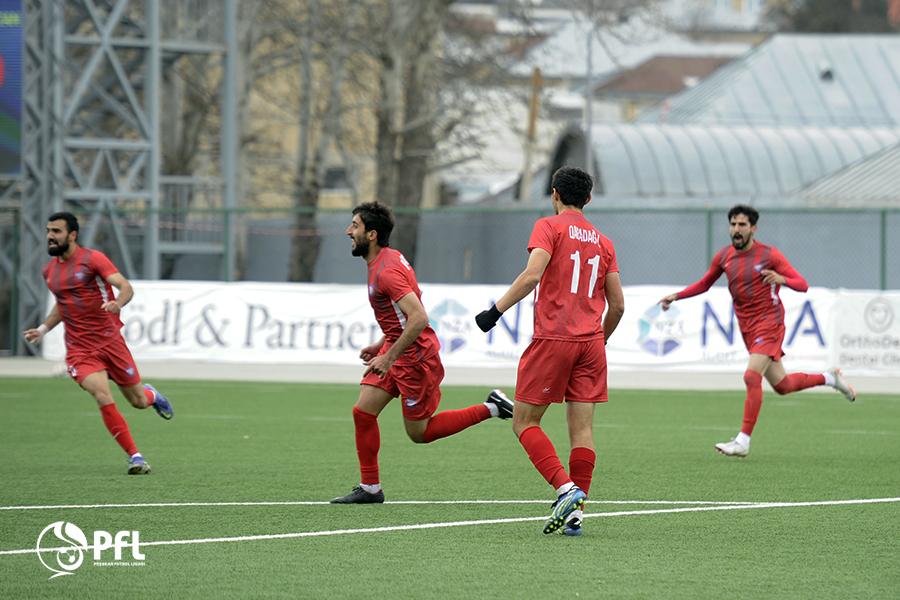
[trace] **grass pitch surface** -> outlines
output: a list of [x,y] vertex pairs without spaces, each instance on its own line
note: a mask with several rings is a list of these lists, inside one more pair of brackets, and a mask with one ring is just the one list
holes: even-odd
[[[715,455],[712,444],[733,437],[742,416],[743,394],[735,392],[675,392],[611,391],[611,402],[597,408],[595,432],[598,460],[582,537],[541,534],[553,493],[534,469],[505,421],[493,419],[431,445],[415,445],[406,438],[396,400],[381,414],[381,474],[388,503],[374,506],[333,506],[324,502],[359,482],[351,412],[357,386],[153,381],[173,401],[176,419],[168,422],[116,399],[154,473],[147,476],[125,476],[125,456],[105,431],[93,401],[70,380],[0,379],[0,598],[199,597],[550,598],[554,597],[791,598],[896,597],[900,588],[900,395],[864,396],[853,406],[831,390],[778,397],[768,389],[749,458],[737,459]],[[40,531],[58,520],[76,524],[91,540],[94,531],[139,531],[144,565],[94,565],[90,549],[74,574],[53,578],[34,552]],[[562,407],[550,407],[544,425],[566,465],[569,450]],[[483,401],[487,388],[445,388],[442,410]],[[115,562],[109,549],[103,562]],[[51,564],[56,553],[42,554]]]

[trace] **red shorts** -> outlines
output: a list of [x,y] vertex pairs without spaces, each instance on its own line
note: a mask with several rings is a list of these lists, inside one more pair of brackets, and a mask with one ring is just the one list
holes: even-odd
[[597,338],[584,341],[537,339],[532,341],[521,357],[518,368],[515,400],[534,405],[547,405],[564,401],[585,402],[604,402],[608,400],[606,359],[604,338]]
[[68,373],[80,385],[86,377],[95,372],[106,371],[110,379],[119,385],[128,387],[140,383],[141,378],[132,356],[122,336],[117,334],[109,343],[101,348],[92,350],[80,349],[68,349],[66,360]]
[[775,361],[780,360],[785,354],[782,348],[782,344],[785,336],[785,326],[782,324],[774,324],[757,327],[746,332],[742,332],[744,342],[750,354],[762,354],[770,357]]
[[403,418],[409,420],[422,420],[430,418],[437,410],[441,397],[440,384],[444,376],[444,370],[438,353],[417,364],[399,366],[394,364],[383,377],[371,372],[363,377],[360,385],[370,385],[384,390],[393,397],[401,397]]

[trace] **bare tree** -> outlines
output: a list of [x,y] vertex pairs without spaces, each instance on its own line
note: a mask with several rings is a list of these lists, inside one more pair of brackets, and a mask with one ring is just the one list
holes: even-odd
[[[398,223],[391,243],[415,262],[419,210],[428,176],[478,157],[484,145],[484,122],[501,121],[526,124],[514,107],[527,105],[528,89],[506,86],[511,59],[523,46],[522,39],[512,40],[450,13],[451,0],[241,0],[239,29],[241,60],[238,104],[240,135],[239,197],[250,205],[261,198],[289,198],[292,207],[289,279],[296,281],[312,281],[321,243],[316,218],[326,169],[337,157],[351,174],[369,158],[374,162],[375,198],[394,206]],[[173,99],[181,104],[182,119],[168,123],[170,148],[164,153],[171,172],[194,172],[202,131],[211,129],[218,111],[203,83],[216,80],[209,67],[187,57],[181,70],[181,82],[173,82]],[[653,0],[572,0],[572,10],[579,10],[599,28],[617,24],[634,4],[647,5]],[[283,135],[290,128],[294,143],[286,142]]]
[[436,127],[441,79],[442,32],[446,22],[450,0],[390,0],[386,43],[379,57],[382,71],[380,97],[377,114],[378,128],[377,148],[378,198],[399,208],[392,244],[411,261],[415,261],[418,226],[418,209],[421,204],[424,184],[436,145]]
[[[451,0],[243,0],[240,4],[238,110],[240,133],[239,198],[252,204],[254,199],[264,197],[289,197],[293,208],[289,276],[293,281],[312,281],[320,244],[316,218],[325,171],[337,155],[348,171],[354,171],[354,156],[372,156],[375,164],[375,197],[397,208],[398,224],[391,242],[414,261],[420,207],[426,178],[434,171],[476,156],[480,143],[477,134],[466,128],[473,115],[471,83],[496,79],[498,47],[485,47],[466,54],[465,60],[447,53],[445,45]],[[215,148],[214,124],[218,114],[214,94],[206,87],[216,85],[215,69],[205,64],[186,59],[169,97],[183,117],[168,123],[166,159],[170,173],[194,173],[202,148]],[[289,127],[296,130],[296,150],[286,147],[282,133]],[[472,49],[482,36],[472,34],[462,42]]]
[[[221,54],[188,54],[164,55],[163,60],[172,62],[171,68],[164,70],[163,91],[161,96],[162,112],[168,117],[162,120],[162,173],[168,175],[215,174],[220,140],[221,122],[221,89],[224,73]],[[258,79],[274,66],[285,64],[279,61],[283,54],[278,38],[281,28],[272,12],[274,0],[241,0],[238,4],[238,47],[237,92],[238,120],[232,125],[237,128],[238,148],[237,199],[243,204],[252,174],[251,148],[253,140],[249,107],[254,87]],[[167,208],[175,211],[166,215],[166,221],[182,221],[187,218],[197,197],[194,187],[174,184],[166,195]],[[194,5],[175,5],[179,10],[163,12],[164,28],[174,31],[197,26],[212,15],[183,14]],[[245,252],[245,241],[239,226],[237,261],[237,272],[241,273]],[[184,223],[173,223],[176,230],[183,227]],[[175,266],[171,263],[163,267],[169,271]]]
[[337,143],[344,99],[343,88],[350,52],[351,29],[357,26],[357,17],[360,5],[353,2],[332,2],[326,7],[318,0],[310,0],[307,4],[307,12],[299,30],[299,72],[298,121],[299,125],[298,152],[295,166],[293,188],[295,215],[288,276],[291,281],[312,281],[321,241],[316,222],[316,214],[326,166],[325,159],[327,151]]

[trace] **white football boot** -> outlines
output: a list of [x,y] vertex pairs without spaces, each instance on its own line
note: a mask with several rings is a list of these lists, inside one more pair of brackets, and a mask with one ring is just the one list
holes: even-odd
[[718,453],[726,456],[745,457],[749,454],[749,448],[738,442],[736,437],[728,442],[724,442],[715,444],[715,449]]
[[849,402],[854,402],[856,398],[856,391],[852,386],[846,383],[839,368],[829,370],[834,379],[834,383],[833,387],[844,395]]

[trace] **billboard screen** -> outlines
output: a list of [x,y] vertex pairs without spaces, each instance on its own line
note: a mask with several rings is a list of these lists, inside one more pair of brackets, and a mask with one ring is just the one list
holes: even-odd
[[23,11],[22,0],[0,0],[0,175],[18,175],[21,171],[22,70],[23,54]]

